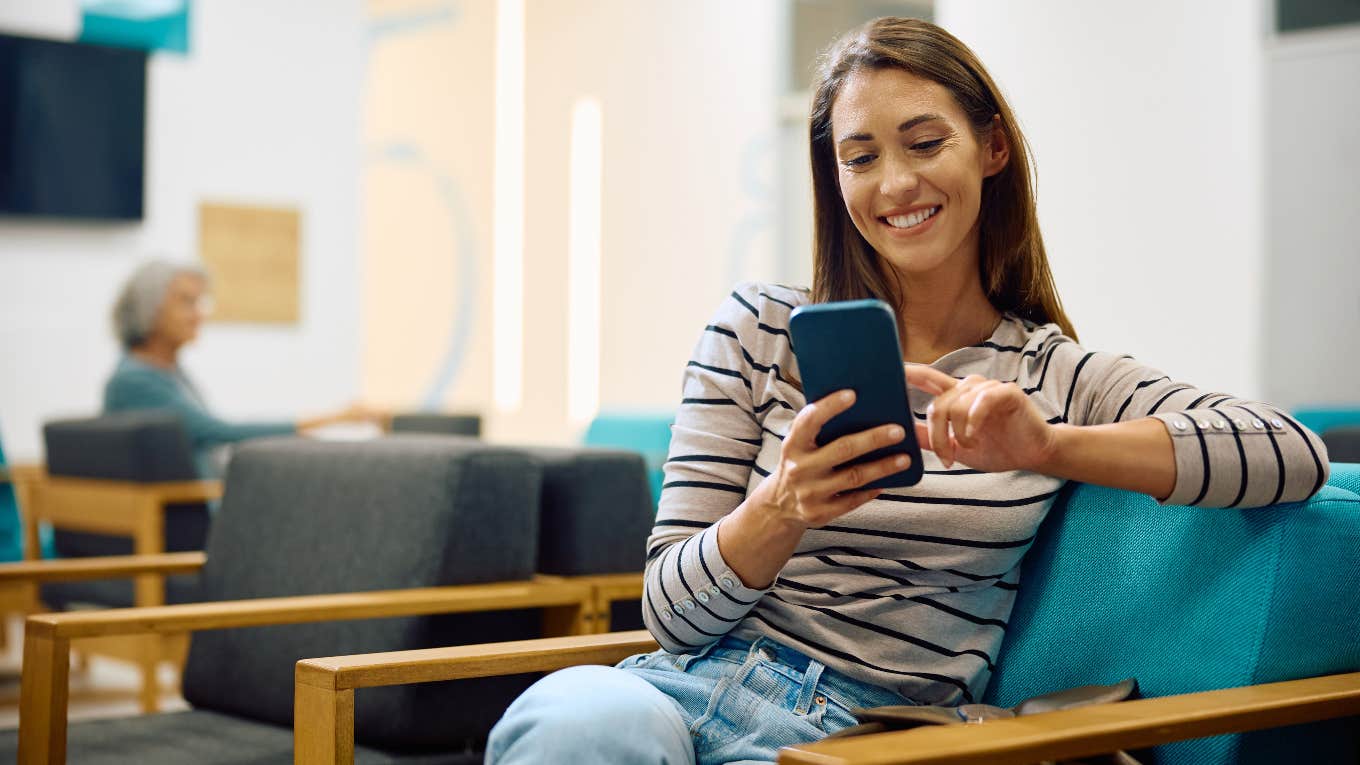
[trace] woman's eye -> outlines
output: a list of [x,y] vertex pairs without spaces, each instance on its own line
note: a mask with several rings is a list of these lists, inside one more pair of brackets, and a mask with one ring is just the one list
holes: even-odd
[[873,159],[875,155],[866,155],[868,154],[841,161],[842,164],[851,168],[859,167],[865,165]]
[[920,142],[911,145],[911,150],[922,151],[929,151],[938,148],[946,140],[943,138]]

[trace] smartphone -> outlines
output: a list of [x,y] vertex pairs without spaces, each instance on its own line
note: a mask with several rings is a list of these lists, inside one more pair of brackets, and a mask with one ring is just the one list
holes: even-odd
[[912,460],[907,469],[866,484],[863,488],[892,488],[916,485],[923,475],[923,466],[907,395],[904,369],[894,312],[884,301],[868,299],[801,306],[793,311],[790,321],[790,333],[806,399],[809,404],[843,388],[856,392],[855,404],[826,423],[816,439],[819,447],[849,434],[892,423],[902,426],[906,434],[904,440],[845,463],[841,467],[874,461],[890,455],[905,454]]

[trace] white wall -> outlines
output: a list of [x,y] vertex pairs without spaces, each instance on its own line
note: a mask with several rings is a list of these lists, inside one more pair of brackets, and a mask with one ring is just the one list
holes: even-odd
[[361,9],[357,0],[277,3],[266,0],[205,0],[193,3],[191,55],[154,55],[148,73],[146,186],[146,218],[139,223],[39,222],[0,218],[0,436],[11,459],[41,456],[40,422],[53,416],[90,414],[99,407],[102,385],[118,356],[106,316],[119,283],[140,259],[153,253],[192,259],[197,249],[197,203],[206,200],[297,206],[302,212],[302,317],[298,326],[207,326],[184,362],[217,412],[232,418],[289,417],[334,407],[357,395],[359,358],[359,97],[362,69]]
[[1285,405],[1360,404],[1360,358],[1354,353],[1360,332],[1360,241],[1356,216],[1360,204],[1360,26],[1283,35],[1268,49],[1267,176],[1269,266],[1267,270],[1264,307],[1268,318],[1262,369],[1268,397]]
[[502,433],[520,438],[576,435],[565,419],[567,363],[568,156],[571,108],[576,97],[595,96],[601,101],[603,133],[600,402],[603,408],[672,409],[679,404],[682,371],[709,318],[738,279],[776,279],[777,183],[779,56],[783,17],[777,2],[586,0],[571,3],[539,0],[527,3],[525,318],[525,407],[518,416],[501,417]]
[[1250,396],[1262,395],[1264,245],[1262,107],[1266,6],[1256,0],[1151,0],[1135,4],[1058,2],[1053,0],[936,0],[936,20],[973,48],[1005,92],[1033,148],[1039,176],[1039,211],[1049,254],[1063,301],[1086,347],[1127,353],[1198,386]]

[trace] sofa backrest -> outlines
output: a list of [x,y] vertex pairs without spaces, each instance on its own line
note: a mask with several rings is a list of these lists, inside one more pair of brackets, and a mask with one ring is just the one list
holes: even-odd
[[[1331,482],[1308,502],[1239,510],[1161,506],[1144,495],[1085,485],[1070,485],[1050,513],[1023,565],[1019,595],[985,700],[1008,707],[1026,698],[1059,689],[1137,677],[1143,696],[1154,697],[1360,670],[1360,644],[1354,637],[1360,606],[1360,497],[1341,486],[1356,486],[1360,466],[1333,464]],[[1158,747],[1158,763],[1354,762],[1360,741],[1344,729],[1356,721],[1341,721],[1253,734],[1212,737]]]
[[[535,573],[541,468],[526,454],[462,438],[411,435],[361,442],[320,442],[294,438],[254,440],[236,449],[228,469],[223,502],[215,520],[202,579],[206,599],[221,600],[378,590],[528,579]],[[283,725],[292,724],[293,665],[302,658],[530,638],[541,635],[541,615],[534,612],[501,612],[293,625],[205,632],[194,635],[184,678],[184,695],[194,706]],[[399,749],[454,749],[479,742],[508,703],[529,684],[526,678],[512,677],[372,689],[356,696],[356,737],[362,742]]]
[[455,435],[477,437],[481,436],[481,416],[474,414],[450,414],[415,412],[393,415],[391,422],[391,432],[396,433],[417,433]]
[[641,572],[645,562],[645,543],[655,520],[645,460],[638,452],[615,449],[534,447],[525,450],[542,463],[544,473],[541,504],[538,571],[545,574],[568,575]]

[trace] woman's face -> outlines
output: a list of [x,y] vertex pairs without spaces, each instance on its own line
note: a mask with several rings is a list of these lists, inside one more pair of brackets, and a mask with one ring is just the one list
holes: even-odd
[[942,85],[895,68],[857,71],[849,76],[832,107],[832,131],[841,194],[852,221],[871,247],[903,276],[924,276],[945,268],[977,268],[980,197],[983,179],[1002,171],[1009,155],[1003,130],[992,129],[985,143],[978,142],[961,107]]
[[151,335],[166,342],[177,348],[195,339],[204,316],[206,282],[194,274],[179,274],[172,279],[163,302],[159,309]]

